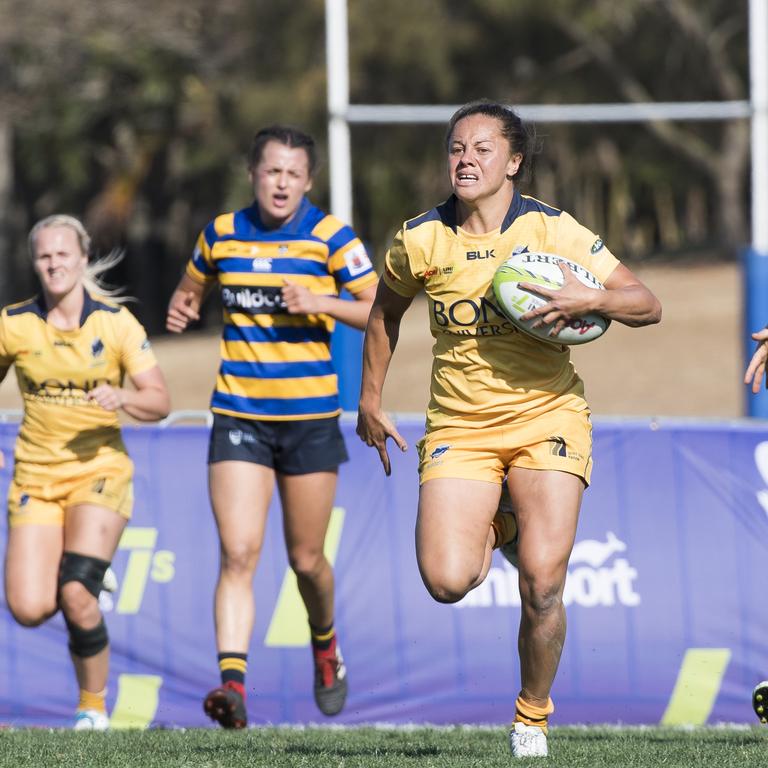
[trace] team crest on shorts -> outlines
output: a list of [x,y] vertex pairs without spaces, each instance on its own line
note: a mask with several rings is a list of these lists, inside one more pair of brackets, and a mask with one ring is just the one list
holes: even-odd
[[228,435],[230,442],[233,446],[238,446],[244,443],[252,444],[256,442],[256,440],[253,434],[237,429],[230,429]]
[[241,430],[232,429],[234,430],[229,430],[229,439],[232,445],[239,446],[242,442],[243,434]]
[[567,444],[565,439],[561,436],[553,436],[547,439],[550,444],[550,452],[552,456],[557,456],[578,461],[582,460],[582,455],[577,451],[570,449]]
[[434,464],[438,459],[444,455],[451,447],[449,444],[444,444],[436,447],[430,454],[430,458]]

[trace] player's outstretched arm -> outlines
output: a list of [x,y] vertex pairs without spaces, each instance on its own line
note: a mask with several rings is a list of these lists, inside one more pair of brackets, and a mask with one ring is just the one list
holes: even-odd
[[[766,370],[766,362],[768,359],[768,327],[752,334],[752,338],[759,343],[749,363],[745,373],[744,382],[748,386],[751,382],[751,388],[753,393],[757,394],[760,390]],[[768,387],[768,380],[766,384]]]
[[199,320],[199,311],[205,297],[206,287],[184,274],[170,300],[167,314],[166,325],[167,330],[176,333],[181,333],[188,327],[189,323]]
[[392,438],[402,451],[407,450],[407,444],[394,425],[382,410],[382,393],[388,367],[397,344],[401,319],[413,299],[403,297],[391,290],[383,281],[378,286],[366,329],[363,353],[363,368],[358,416],[357,433],[364,442],[378,451],[386,475],[391,474],[391,465],[386,444],[387,438]]

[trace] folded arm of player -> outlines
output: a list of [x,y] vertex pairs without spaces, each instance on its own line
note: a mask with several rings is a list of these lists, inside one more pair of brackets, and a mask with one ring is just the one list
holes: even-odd
[[[766,371],[766,362],[768,359],[768,327],[752,334],[752,338],[759,343],[749,363],[745,373],[744,382],[747,385],[751,384],[752,393],[758,394]],[[768,379],[765,384],[768,386]]]
[[407,444],[387,415],[382,411],[382,393],[388,367],[397,344],[402,317],[413,299],[400,296],[381,281],[378,286],[366,329],[363,353],[363,367],[357,429],[358,436],[368,445],[377,448],[386,476],[391,475],[391,465],[386,444],[387,438],[392,438],[402,452],[407,450]]
[[167,416],[170,410],[170,398],[164,377],[158,365],[139,374],[130,375],[130,379],[135,389],[116,387],[106,384],[100,385],[88,393],[88,398],[107,410],[116,411],[120,409],[135,419],[142,421],[157,421]]
[[550,289],[540,286],[520,282],[520,287],[549,299],[548,303],[523,315],[522,320],[539,319],[536,326],[546,323],[555,323],[550,335],[556,336],[569,320],[594,312],[632,327],[637,327],[657,323],[661,320],[661,304],[651,291],[624,265],[619,264],[604,284],[605,290],[589,288],[578,280],[567,266],[561,263],[560,267],[564,277],[564,283],[561,289]]
[[286,279],[282,291],[282,295],[290,314],[325,314],[356,329],[364,331],[377,288],[371,286],[353,294],[354,301],[349,301],[333,296],[314,294],[306,287]]

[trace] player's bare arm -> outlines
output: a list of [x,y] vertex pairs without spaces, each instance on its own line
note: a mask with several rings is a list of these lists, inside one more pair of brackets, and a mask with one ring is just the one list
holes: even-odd
[[604,284],[605,290],[592,289],[582,284],[565,264],[559,264],[564,277],[563,287],[556,290],[521,282],[521,287],[550,299],[548,303],[522,316],[523,320],[540,317],[538,324],[555,323],[551,336],[556,336],[570,319],[581,317],[590,312],[596,312],[606,317],[632,327],[637,327],[658,323],[661,319],[661,304],[655,296],[626,266],[619,264]]
[[757,394],[760,390],[766,371],[766,363],[768,359],[768,327],[752,334],[752,338],[758,342],[758,346],[753,355],[749,363],[745,373],[744,382],[748,386],[751,382],[751,388],[753,393]]
[[333,296],[313,294],[307,287],[286,279],[282,291],[282,295],[290,314],[326,314],[343,323],[359,330],[364,330],[366,325],[376,292],[376,286],[371,286],[353,295],[354,301],[349,301]]
[[377,448],[386,476],[391,474],[391,464],[386,445],[387,438],[392,438],[402,452],[407,450],[407,444],[387,415],[382,411],[382,393],[387,370],[398,341],[401,319],[413,300],[400,296],[381,282],[378,286],[366,329],[363,354],[363,367],[357,429],[358,436],[368,445]]
[[197,282],[185,274],[180,281],[170,300],[167,314],[166,325],[167,330],[176,333],[181,333],[188,327],[189,323],[199,320],[199,311],[207,293],[205,286]]
[[90,392],[88,398],[107,410],[113,411],[122,410],[133,418],[142,421],[156,421],[166,417],[170,411],[170,399],[165,380],[159,366],[155,366],[149,370],[129,377],[135,389],[116,387],[107,384],[101,385]]

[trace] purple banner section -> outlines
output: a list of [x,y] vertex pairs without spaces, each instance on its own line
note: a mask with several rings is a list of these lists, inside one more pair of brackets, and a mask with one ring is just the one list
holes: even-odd
[[[753,722],[749,693],[756,682],[768,676],[768,609],[759,565],[768,561],[768,424],[598,421],[595,426],[595,471],[584,504],[566,589],[568,636],[553,695],[556,707],[553,723]],[[352,460],[341,468],[334,518],[326,547],[337,574],[337,626],[349,672],[350,694],[345,711],[332,721],[318,713],[312,699],[312,667],[305,619],[287,563],[276,494],[255,584],[257,620],[249,653],[248,706],[250,723],[504,723],[510,720],[520,683],[516,648],[520,609],[516,570],[497,554],[487,581],[456,606],[433,603],[420,581],[414,553],[414,527],[418,486],[414,445],[422,434],[421,422],[400,420],[399,427],[411,447],[405,454],[392,450],[393,476],[385,478],[375,451],[359,442],[350,423],[342,424]],[[205,693],[219,681],[211,608],[218,564],[218,546],[206,489],[206,427],[126,428],[125,437],[136,466],[136,510],[113,562],[120,588],[101,597],[113,648],[108,701],[115,727],[210,725],[200,706]],[[68,657],[66,631],[59,615],[40,628],[27,629],[14,624],[3,599],[0,614],[0,724],[20,726],[65,726],[70,724],[78,694]],[[0,447],[10,465],[16,425],[0,424]],[[0,493],[6,494],[12,468],[0,469]],[[0,542],[4,553],[8,526],[3,526]]]

